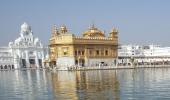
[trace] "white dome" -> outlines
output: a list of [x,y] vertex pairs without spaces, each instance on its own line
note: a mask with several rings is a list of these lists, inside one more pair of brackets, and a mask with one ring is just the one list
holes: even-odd
[[26,32],[26,31],[30,31],[31,29],[31,28],[25,21],[21,26],[21,31]]
[[35,44],[39,42],[39,39],[37,38],[35,38],[34,42]]
[[12,47],[13,43],[14,42],[9,42],[8,46],[11,47]]

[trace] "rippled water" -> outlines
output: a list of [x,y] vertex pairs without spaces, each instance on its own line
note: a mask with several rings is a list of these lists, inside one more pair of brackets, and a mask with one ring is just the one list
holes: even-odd
[[0,71],[0,100],[57,100],[166,100],[170,100],[170,68],[149,68],[144,69],[132,69],[110,70],[105,70],[85,71],[69,72],[65,71],[61,71],[53,73],[43,70],[37,70],[17,71],[19,70],[13,71]]

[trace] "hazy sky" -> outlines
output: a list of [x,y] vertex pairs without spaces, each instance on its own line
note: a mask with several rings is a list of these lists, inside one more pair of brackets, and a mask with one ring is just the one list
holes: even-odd
[[0,46],[6,46],[9,41],[14,41],[18,36],[19,38],[20,26],[25,21],[31,26],[35,36],[40,38],[44,44],[48,44],[48,41],[51,35],[51,25],[56,24],[59,28],[63,23],[67,26],[70,32],[76,34],[81,34],[86,30],[87,30],[90,24],[94,23],[99,29],[104,30],[108,33],[114,26],[118,28],[119,32],[119,39],[121,44],[125,44],[129,43],[136,44],[140,43],[145,44],[152,44],[150,43],[165,45],[170,46],[170,0],[0,0]]

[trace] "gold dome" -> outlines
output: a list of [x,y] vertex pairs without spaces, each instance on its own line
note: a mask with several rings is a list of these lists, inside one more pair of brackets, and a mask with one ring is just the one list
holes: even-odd
[[94,24],[88,29],[88,30],[83,33],[83,36],[86,37],[105,37],[104,33],[95,27]]

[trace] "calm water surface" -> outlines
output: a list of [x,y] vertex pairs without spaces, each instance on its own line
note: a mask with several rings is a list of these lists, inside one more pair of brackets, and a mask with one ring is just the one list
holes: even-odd
[[19,70],[13,71],[0,71],[0,100],[170,100],[170,68],[153,68],[149,69],[133,69],[111,70],[106,70],[84,71],[71,72],[63,71],[53,73],[43,70],[37,70],[17,71]]

